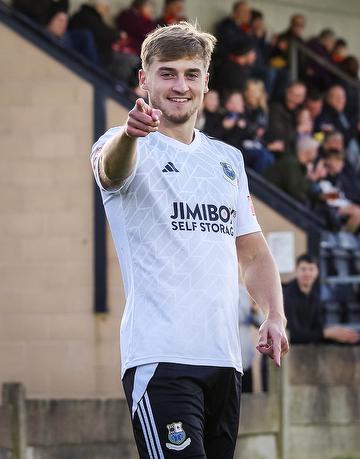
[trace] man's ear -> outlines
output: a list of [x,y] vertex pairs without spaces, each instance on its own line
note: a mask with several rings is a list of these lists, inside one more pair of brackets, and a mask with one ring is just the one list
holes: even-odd
[[142,69],[140,69],[139,72],[139,84],[140,88],[146,91],[148,90],[148,87],[146,81],[146,75],[144,70]]
[[208,84],[209,82],[209,73],[206,73],[205,78],[205,84],[204,93],[207,93],[209,90]]

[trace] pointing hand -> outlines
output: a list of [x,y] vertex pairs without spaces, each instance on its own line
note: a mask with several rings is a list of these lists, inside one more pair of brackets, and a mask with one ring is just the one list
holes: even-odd
[[125,127],[125,131],[128,136],[134,138],[147,136],[149,133],[157,131],[159,126],[162,113],[160,110],[151,107],[141,98],[136,100],[134,108],[129,112],[127,121]]

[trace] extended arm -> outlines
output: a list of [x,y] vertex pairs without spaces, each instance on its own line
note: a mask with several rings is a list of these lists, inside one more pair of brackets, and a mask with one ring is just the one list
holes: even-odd
[[134,107],[129,113],[124,129],[106,142],[102,149],[99,165],[100,180],[105,189],[109,189],[119,186],[134,170],[136,162],[136,151],[137,137],[146,137],[149,133],[157,131],[160,122],[161,112],[152,108],[145,103],[143,99],[138,99]]
[[243,280],[250,295],[253,299],[261,308],[265,314],[266,318],[259,331],[259,342],[257,348],[260,352],[270,356],[274,360],[276,365],[280,367],[280,359],[288,350],[288,343],[285,330],[286,322],[283,305],[281,285],[279,275],[275,263],[262,233],[258,232],[236,237],[237,254]]

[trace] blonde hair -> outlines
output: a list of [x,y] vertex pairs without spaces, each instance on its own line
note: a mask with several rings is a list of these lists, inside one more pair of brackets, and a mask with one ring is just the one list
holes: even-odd
[[251,85],[255,87],[258,92],[257,102],[257,106],[255,108],[261,107],[259,108],[263,109],[266,113],[268,111],[267,96],[264,84],[261,80],[254,79],[250,79],[246,81],[244,90],[244,94],[245,102],[247,102],[246,93]]
[[183,58],[194,57],[198,57],[203,60],[205,69],[208,70],[213,50],[216,43],[216,38],[209,33],[203,32],[199,29],[197,24],[193,25],[183,21],[177,24],[157,28],[146,37],[142,45],[141,54],[142,65],[144,69],[148,68],[151,64],[154,57],[158,57],[159,61],[168,61],[177,60]]

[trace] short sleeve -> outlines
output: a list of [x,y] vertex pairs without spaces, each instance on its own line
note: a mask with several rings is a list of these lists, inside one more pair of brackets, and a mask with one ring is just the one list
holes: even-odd
[[236,216],[235,235],[236,237],[255,232],[261,231],[261,228],[257,220],[254,207],[252,201],[248,186],[248,182],[242,157],[241,158],[239,169],[239,181],[238,202],[236,212]]
[[100,137],[98,141],[93,145],[90,158],[91,160],[91,164],[95,180],[97,184],[101,191],[105,193],[111,194],[115,194],[126,190],[132,181],[136,173],[137,165],[137,160],[134,170],[131,175],[124,180],[120,185],[115,188],[111,189],[105,189],[102,184],[100,179],[99,170],[99,163],[101,155],[101,151],[106,142],[119,133],[123,128],[122,126],[118,126],[110,129],[104,134]]

